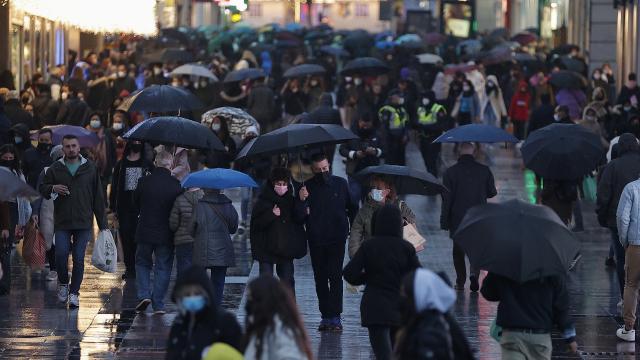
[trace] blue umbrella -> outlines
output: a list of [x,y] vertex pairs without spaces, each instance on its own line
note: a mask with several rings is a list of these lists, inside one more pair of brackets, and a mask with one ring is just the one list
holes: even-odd
[[298,23],[292,22],[291,23],[287,23],[284,28],[288,31],[294,32],[299,31],[304,29],[304,26]]
[[378,49],[382,50],[386,50],[394,48],[396,45],[396,43],[392,41],[379,41],[375,43],[375,47]]
[[53,136],[52,142],[56,145],[61,144],[62,140],[65,135],[75,135],[78,139],[80,146],[90,148],[95,146],[101,141],[95,133],[80,126],[66,125],[56,125],[52,126],[48,126],[44,127],[52,130]]
[[453,129],[446,132],[437,138],[433,143],[456,143],[467,142],[490,143],[506,142],[515,143],[519,141],[516,137],[497,127],[491,125],[479,124],[468,124]]
[[224,189],[242,187],[250,187],[254,188],[259,186],[252,178],[246,174],[238,171],[224,168],[215,168],[213,169],[206,169],[192,173],[183,180],[182,185],[185,188],[192,188],[194,187],[206,189],[216,189],[220,190]]

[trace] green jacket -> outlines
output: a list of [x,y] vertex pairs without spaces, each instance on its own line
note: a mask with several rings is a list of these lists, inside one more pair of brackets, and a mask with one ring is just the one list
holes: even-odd
[[[352,258],[360,247],[363,242],[371,238],[372,234],[372,220],[374,212],[384,204],[375,201],[369,196],[357,214],[351,227],[350,236],[348,242],[348,247],[349,257]],[[416,218],[414,214],[407,204],[403,201],[397,201],[396,203],[400,208],[402,217],[408,222],[414,224],[416,223]]]
[[[72,176],[65,164],[63,158],[53,163],[46,172],[42,183],[38,189],[45,199],[54,199],[54,230],[72,230],[91,229],[93,225],[93,218],[95,214],[99,229],[107,229],[107,224],[103,191],[96,165],[81,156],[81,164],[74,176]],[[69,188],[70,195],[58,195],[53,192],[53,186],[58,184],[65,185]]]

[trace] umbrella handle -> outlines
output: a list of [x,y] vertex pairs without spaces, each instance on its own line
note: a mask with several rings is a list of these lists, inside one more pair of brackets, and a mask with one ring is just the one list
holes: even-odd
[[301,155],[299,152],[298,156],[298,160],[299,172],[302,185],[303,187],[304,185],[304,177],[302,171],[302,162]]

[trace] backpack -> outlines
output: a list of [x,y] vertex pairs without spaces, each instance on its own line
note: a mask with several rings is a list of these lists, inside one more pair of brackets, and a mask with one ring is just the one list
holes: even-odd
[[420,318],[417,322],[414,328],[408,331],[405,348],[400,355],[400,359],[425,360],[435,359],[440,360],[454,360],[453,342],[451,337],[449,324],[442,313],[436,310],[427,310],[420,314]]

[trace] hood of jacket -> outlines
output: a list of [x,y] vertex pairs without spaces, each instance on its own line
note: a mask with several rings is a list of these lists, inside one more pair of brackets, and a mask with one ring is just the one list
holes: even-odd
[[11,128],[11,130],[14,134],[19,136],[23,138],[25,142],[29,140],[29,128],[26,124],[22,123],[18,123]]
[[387,204],[379,208],[375,213],[373,218],[372,229],[373,229],[372,234],[375,237],[390,237],[403,238],[403,222],[401,212],[397,205],[391,205]]
[[202,190],[198,189],[199,190],[189,191],[184,191],[183,195],[187,201],[188,201],[191,206],[195,206],[197,204],[198,200],[202,198],[204,196],[204,192]]
[[333,107],[333,98],[331,94],[327,93],[323,93],[320,98],[320,102],[319,100],[320,105],[329,106],[329,107]]
[[454,304],[456,300],[456,293],[443,279],[431,270],[421,268],[416,270],[413,283],[414,293],[414,301],[417,313],[427,310],[436,310],[442,313],[448,312]]
[[177,302],[176,293],[183,287],[187,285],[199,285],[205,290],[209,297],[210,301],[215,299],[215,295],[213,287],[205,269],[201,267],[197,266],[193,266],[183,272],[181,276],[177,278],[171,297],[171,299],[174,303]]
[[619,137],[618,144],[618,155],[620,156],[626,153],[636,151],[639,149],[638,141],[634,135],[630,133],[624,133]]
[[219,193],[206,193],[206,191],[204,195],[200,200],[200,201],[205,202],[212,204],[226,204],[231,203],[231,201],[226,195]]

